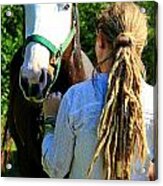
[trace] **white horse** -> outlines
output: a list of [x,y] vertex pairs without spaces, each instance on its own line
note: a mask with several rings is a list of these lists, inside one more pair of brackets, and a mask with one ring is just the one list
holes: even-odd
[[[69,75],[72,76],[75,70],[74,66],[78,65],[78,69],[76,74],[79,74],[82,69],[85,75],[80,75],[84,77],[77,78],[73,77],[75,79],[69,84],[73,84],[75,83],[91,77],[93,68],[92,64],[86,55],[80,50],[79,35],[78,14],[76,5],[69,3],[58,3],[56,4],[41,4],[25,5],[25,33],[27,41],[24,50],[24,60],[23,64],[21,68],[19,82],[20,86],[25,98],[30,101],[38,102],[42,102],[43,100],[48,94],[52,86],[56,82],[60,70],[61,60],[68,61],[67,63],[72,64],[74,63],[73,58],[73,49],[78,50],[78,54],[81,55],[82,60],[78,59],[80,61],[75,61],[75,64],[72,69],[67,66],[69,71]],[[57,68],[52,68],[52,66],[55,67]]]
[[[20,48],[11,61],[10,72],[10,86],[9,107],[6,126],[8,126],[12,136],[17,146],[18,164],[21,176],[26,177],[45,177],[47,176],[43,170],[41,163],[41,153],[42,133],[43,129],[41,116],[42,112],[42,104],[40,104],[50,91],[59,91],[63,93],[73,84],[88,78],[92,75],[93,66],[92,65],[84,53],[80,51],[78,14],[76,5],[68,3],[60,3],[56,4],[45,4],[25,5],[25,29],[26,42],[24,46]],[[80,59],[80,54],[82,57],[82,62]]]

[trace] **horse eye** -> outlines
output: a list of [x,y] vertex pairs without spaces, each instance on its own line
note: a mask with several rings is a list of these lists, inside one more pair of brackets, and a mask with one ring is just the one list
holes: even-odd
[[63,7],[64,10],[68,10],[70,6],[71,5],[67,4]]

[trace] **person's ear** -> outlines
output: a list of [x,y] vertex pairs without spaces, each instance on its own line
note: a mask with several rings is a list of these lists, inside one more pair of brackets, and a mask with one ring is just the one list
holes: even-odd
[[106,42],[103,34],[101,33],[103,32],[98,32],[97,35],[97,40],[96,40],[98,44],[98,47],[102,49],[104,49],[106,47],[106,43],[104,42]]

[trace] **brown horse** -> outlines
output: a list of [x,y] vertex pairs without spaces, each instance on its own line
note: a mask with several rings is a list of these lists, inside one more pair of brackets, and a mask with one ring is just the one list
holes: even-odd
[[[55,91],[60,91],[63,95],[71,85],[84,80],[90,77],[92,73],[93,67],[86,55],[80,50],[79,35],[79,28],[77,6],[74,4],[57,3],[49,6],[55,8],[50,10],[48,5],[25,5],[26,25],[26,35],[27,41],[24,46],[20,48],[11,61],[10,76],[10,88],[9,107],[7,121],[7,125],[14,140],[17,147],[18,163],[20,175],[17,176],[30,177],[47,177],[46,173],[43,171],[41,163],[41,146],[43,135],[42,102],[49,93]],[[60,26],[65,24],[69,16],[71,21],[67,27],[70,32],[74,28],[73,38],[67,39],[70,35],[65,34],[66,38],[64,38],[62,44],[66,40],[71,40],[66,44],[65,51],[61,50],[61,43],[55,39],[51,41],[47,37],[53,32],[52,36],[59,39],[59,35],[54,34],[58,31],[48,29],[49,24],[45,25],[45,19],[48,23],[48,14],[52,15],[53,10],[55,15],[63,17],[64,22],[59,22]],[[51,46],[58,46],[55,48],[59,48],[55,54],[51,49],[55,47],[49,48],[46,44],[36,40],[31,36],[40,34],[41,37],[53,45]],[[50,23],[50,29],[52,25],[57,25],[57,19],[50,19],[55,22]],[[45,26],[48,34],[44,34],[41,29],[45,30]],[[38,21],[42,20],[43,25],[39,21],[39,26],[37,30]],[[32,24],[36,30],[31,29],[30,24]],[[61,66],[57,67],[59,62],[61,62]],[[41,62],[45,62],[47,65],[42,64]],[[65,10],[67,14],[63,14]],[[57,34],[60,34],[60,29]],[[55,44],[59,42],[59,45]],[[45,58],[47,54],[48,58]]]

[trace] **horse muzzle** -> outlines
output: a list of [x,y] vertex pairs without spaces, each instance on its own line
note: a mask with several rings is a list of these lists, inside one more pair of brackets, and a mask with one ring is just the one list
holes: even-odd
[[43,69],[42,69],[40,73],[34,73],[34,71],[26,69],[22,67],[20,71],[19,78],[19,83],[20,89],[21,89],[26,100],[37,103],[39,103],[43,102],[44,98],[45,98],[47,81],[47,71]]

